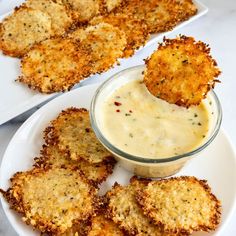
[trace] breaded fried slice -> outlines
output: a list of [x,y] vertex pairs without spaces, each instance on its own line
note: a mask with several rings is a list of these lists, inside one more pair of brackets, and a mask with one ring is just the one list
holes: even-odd
[[31,89],[37,90],[43,93],[50,93],[68,90],[74,85],[86,77],[90,73],[89,56],[87,51],[80,47],[73,40],[65,38],[59,37],[60,38],[49,39],[42,42],[36,45],[22,58],[21,65],[22,76],[19,77],[18,81],[28,85]]
[[50,16],[52,23],[53,36],[54,35],[61,35],[72,25],[73,21],[72,17],[69,10],[63,5],[55,2],[52,0],[27,0],[25,3],[26,6],[31,8],[34,9],[41,10],[41,11],[46,13]]
[[89,21],[91,19],[98,14],[99,14],[100,6],[99,4],[100,0],[56,0],[57,2],[61,2],[72,11],[73,17],[77,23],[85,23]]
[[166,236],[172,234],[165,234],[161,229],[161,228],[153,224],[149,218],[144,215],[142,210],[136,200],[137,192],[140,188],[142,189],[145,185],[148,180],[140,179],[139,181],[136,177],[132,177],[129,185],[124,187],[116,183],[110,191],[105,195],[108,199],[108,208],[109,214],[108,212],[109,217],[123,229],[128,232],[132,235],[147,236]]
[[111,14],[104,16],[100,16],[93,18],[90,22],[90,24],[95,25],[100,23],[103,22],[107,23],[119,28],[120,29],[124,32],[125,32],[127,40],[127,45],[124,50],[124,57],[128,57],[133,55],[136,49],[137,49],[145,44],[149,36],[148,30],[147,29],[147,25],[142,20],[134,19],[133,17],[124,15],[125,14],[115,14],[111,13]]
[[100,0],[100,11],[103,16],[104,14],[112,12],[114,10],[124,2],[126,0]]
[[92,218],[90,230],[89,230],[87,235],[90,236],[123,236],[125,235],[122,230],[118,227],[118,225],[114,223],[111,219],[107,219],[103,214],[98,214],[98,215]]
[[35,158],[35,162],[34,166],[41,167],[45,167],[49,166],[56,167],[66,167],[77,168],[82,171],[86,178],[90,180],[96,185],[106,180],[107,177],[111,174],[112,174],[114,166],[116,162],[114,158],[111,157],[111,158],[103,162],[95,164],[92,164],[84,160],[75,161],[68,157],[68,154],[64,152],[64,153],[60,152],[59,148],[55,145],[44,145],[41,151],[41,155],[39,158]]
[[192,37],[181,36],[174,39],[164,39],[164,41],[146,62],[146,69],[144,78],[144,82],[151,94],[168,102],[182,106],[187,107],[200,104],[201,100],[206,97],[207,92],[214,87],[216,80],[220,73],[220,71],[217,67],[217,63],[210,55],[210,49],[207,45],[200,41],[196,42]]
[[3,21],[0,25],[0,48],[4,54],[15,57],[21,57],[28,52],[31,47],[36,43],[46,39],[50,37],[52,33],[51,20],[50,16],[46,13],[39,10],[36,10],[23,6],[16,9],[13,14],[3,20]]
[[125,3],[120,5],[122,6],[117,8],[116,12],[121,12],[127,15],[131,15],[135,18],[140,19],[145,21],[148,27],[150,33],[157,33],[166,31],[170,30],[181,21],[188,19],[190,16],[195,15],[197,11],[196,7],[191,0],[172,0],[174,1],[166,0],[145,0],[147,1],[139,0],[127,0]]
[[91,127],[89,113],[86,109],[82,108],[81,109],[71,107],[61,112],[57,118],[51,122],[51,126],[45,129],[45,140],[47,144],[57,144],[61,151],[67,153],[69,157],[73,160],[78,161],[82,159],[91,163],[101,163],[101,162],[113,159],[111,155],[102,145],[97,138]]
[[206,231],[215,230],[220,221],[220,202],[211,192],[210,188],[207,184],[205,180],[199,180],[194,177],[184,176],[180,177],[165,179],[158,181],[153,181],[147,184],[148,185],[138,192],[137,199],[143,210],[145,215],[149,216],[158,225],[163,226],[165,231],[176,233],[191,233],[194,231]]
[[123,52],[127,44],[126,40],[126,36],[124,32],[110,24],[105,23],[101,23],[93,26],[89,26],[85,29],[79,28],[69,35],[72,39],[81,40],[80,45],[86,48],[89,53],[90,53],[92,60],[91,64],[93,68],[93,73],[100,73],[106,71],[112,67],[117,61],[117,59],[123,56]]
[[53,168],[51,169],[35,168],[32,170],[18,173],[12,177],[12,186],[8,189],[4,195],[13,209],[23,214],[22,220],[42,232],[54,234],[61,234],[65,232],[70,228],[71,228],[74,222],[87,219],[95,213],[95,205],[98,204],[96,195],[97,191],[92,185],[88,183],[85,177],[79,171],[68,168]]

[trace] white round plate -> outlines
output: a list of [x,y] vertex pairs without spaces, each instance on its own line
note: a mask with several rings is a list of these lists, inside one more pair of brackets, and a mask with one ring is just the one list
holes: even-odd
[[[30,169],[33,163],[33,158],[38,156],[40,148],[43,143],[43,130],[48,126],[49,122],[57,116],[61,110],[71,106],[89,108],[92,97],[99,84],[93,85],[82,87],[58,97],[44,106],[32,115],[21,127],[16,133],[12,139],[4,155],[0,171],[0,187],[5,190],[9,187],[9,179],[15,172]],[[214,194],[221,200],[223,209],[222,214],[222,220],[220,225],[216,231],[211,233],[205,233],[201,232],[192,235],[223,235],[222,231],[233,211],[236,199],[236,158],[232,146],[222,130],[221,130],[217,137],[207,149],[196,158],[190,161],[178,175],[188,175],[195,176],[201,179],[206,179],[211,187]],[[24,236],[40,235],[37,231],[33,231],[31,227],[27,226],[21,221],[20,216],[10,209],[5,200],[1,196],[2,205],[8,219],[18,234]],[[108,179],[105,183],[102,184],[101,191],[103,193],[111,187],[115,181],[124,184],[128,183],[129,178],[133,175],[123,169],[117,164],[113,174]]]

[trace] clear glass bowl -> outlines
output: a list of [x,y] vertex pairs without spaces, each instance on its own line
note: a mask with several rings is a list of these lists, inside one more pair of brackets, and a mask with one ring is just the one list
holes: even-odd
[[214,91],[210,91],[204,101],[210,114],[213,114],[211,120],[210,124],[210,128],[207,136],[201,146],[190,152],[175,156],[171,156],[166,158],[149,158],[138,156],[133,155],[123,151],[111,144],[105,136],[100,128],[99,114],[101,106],[106,99],[114,92],[114,90],[131,81],[143,77],[142,73],[145,68],[145,64],[140,66],[136,66],[122,71],[114,75],[101,85],[97,90],[94,96],[91,104],[90,113],[90,118],[92,127],[97,137],[106,149],[107,149],[111,152],[124,168],[132,172],[137,175],[145,177],[163,177],[170,176],[176,173],[184,166],[187,161],[196,156],[206,149],[210,143],[214,140],[219,131],[222,119],[222,111],[220,103]]

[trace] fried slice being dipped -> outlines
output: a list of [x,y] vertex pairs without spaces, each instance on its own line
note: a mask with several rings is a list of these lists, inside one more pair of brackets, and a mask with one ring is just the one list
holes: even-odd
[[168,102],[181,106],[187,107],[200,104],[201,100],[206,97],[209,90],[214,87],[215,83],[219,82],[216,78],[220,75],[220,70],[218,69],[216,61],[210,56],[210,49],[207,45],[200,41],[196,42],[192,37],[181,36],[175,39],[164,39],[163,43],[159,45],[158,49],[152,54],[150,58],[146,60],[146,68],[144,76],[144,83],[151,94]]

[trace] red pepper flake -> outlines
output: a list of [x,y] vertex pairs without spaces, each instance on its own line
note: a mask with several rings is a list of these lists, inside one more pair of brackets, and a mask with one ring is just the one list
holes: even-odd
[[119,108],[118,110],[117,108],[116,112],[120,112]]
[[120,102],[116,102],[115,100],[114,104],[117,106],[121,106],[122,104]]
[[132,113],[132,110],[129,110],[130,113]]

